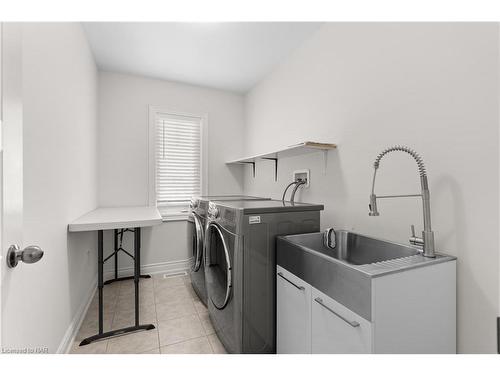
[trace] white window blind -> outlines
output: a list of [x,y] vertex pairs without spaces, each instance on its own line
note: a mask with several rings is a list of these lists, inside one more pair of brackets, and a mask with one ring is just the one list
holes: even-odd
[[156,194],[157,206],[187,206],[192,196],[201,194],[201,131],[202,119],[198,117],[160,113],[156,113]]

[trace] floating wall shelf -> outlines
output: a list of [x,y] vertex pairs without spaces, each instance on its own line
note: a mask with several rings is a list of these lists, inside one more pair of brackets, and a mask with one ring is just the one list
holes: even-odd
[[255,165],[257,161],[264,160],[270,160],[275,162],[275,180],[277,180],[278,160],[284,157],[288,157],[297,156],[314,152],[323,151],[325,164],[325,172],[326,168],[327,152],[338,147],[334,144],[307,141],[270,152],[256,155],[233,160],[226,162],[226,164],[245,164],[252,165],[253,171],[253,175],[255,178]]

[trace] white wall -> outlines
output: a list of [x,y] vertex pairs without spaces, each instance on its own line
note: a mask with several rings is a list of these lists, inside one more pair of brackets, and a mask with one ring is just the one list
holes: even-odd
[[[415,148],[423,157],[428,169],[431,197],[432,220],[437,250],[458,256],[458,352],[476,353],[496,351],[496,319],[499,295],[498,214],[499,169],[498,146],[498,25],[492,24],[327,24],[246,96],[245,154],[256,153],[305,140],[313,140],[337,143],[339,149],[329,152],[327,172],[323,175],[321,154],[279,160],[279,181],[274,183],[272,163],[262,162],[257,165],[257,177],[252,179],[250,168],[245,167],[245,193],[279,197],[293,170],[303,168],[311,168],[311,187],[298,195],[299,200],[325,203],[322,225],[348,229],[404,243],[408,241],[410,223],[422,228],[421,202],[413,199],[385,200],[379,203],[380,218],[369,217],[367,208],[375,157],[384,147],[401,143]],[[383,158],[377,178],[376,193],[415,193],[420,190],[416,164],[405,154],[392,154]]]
[[[99,205],[104,206],[133,205],[148,205],[148,109],[150,105],[161,106],[177,112],[208,115],[208,194],[237,194],[242,192],[242,171],[237,167],[228,167],[224,163],[241,152],[242,145],[243,109],[243,96],[221,91],[131,75],[105,72],[99,72]],[[179,222],[165,222],[161,226],[143,231],[143,241],[141,259],[142,265],[157,265],[158,269],[162,267],[176,267],[169,263],[187,260],[190,256],[187,242],[186,221]],[[112,234],[108,231],[104,236],[107,250],[112,248],[111,242]],[[120,267],[131,267],[131,262],[125,255],[121,257]],[[127,233],[126,249],[132,249],[132,233]],[[114,265],[111,261],[106,267],[108,269]]]
[[17,347],[48,347],[50,352],[55,352],[72,327],[74,320],[82,310],[95,286],[96,274],[96,236],[92,234],[67,234],[67,224],[86,212],[95,208],[97,203],[96,133],[97,115],[97,71],[83,31],[79,24],[48,23],[44,24],[25,23],[23,27],[23,67],[24,167],[24,243],[40,245],[45,253],[41,261],[35,265],[17,267],[9,276],[12,290],[20,292],[11,295],[4,306],[3,334],[18,340],[8,344]]

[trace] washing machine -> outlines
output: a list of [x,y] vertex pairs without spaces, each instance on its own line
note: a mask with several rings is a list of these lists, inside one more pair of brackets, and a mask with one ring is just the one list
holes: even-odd
[[228,201],[241,200],[270,200],[268,198],[240,195],[215,195],[213,196],[200,196],[192,197],[190,204],[188,220],[188,244],[190,244],[192,256],[194,260],[190,274],[191,283],[194,290],[202,302],[207,305],[207,297],[205,283],[203,250],[204,246],[204,235],[208,205],[210,200]]
[[260,354],[276,352],[276,299],[275,295],[276,285],[276,237],[282,235],[315,232],[320,231],[320,212],[324,207],[318,204],[294,203],[275,200],[266,201],[210,201],[208,211],[205,235],[205,275],[209,315],[217,335],[229,353],[253,353]]

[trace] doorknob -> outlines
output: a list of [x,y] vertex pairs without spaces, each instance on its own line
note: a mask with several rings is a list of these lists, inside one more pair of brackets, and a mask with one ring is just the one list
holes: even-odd
[[20,250],[18,245],[11,245],[8,250],[7,255],[7,264],[9,268],[15,268],[20,260],[25,263],[35,263],[39,261],[43,256],[44,252],[40,247],[36,246],[29,246],[21,250]]

